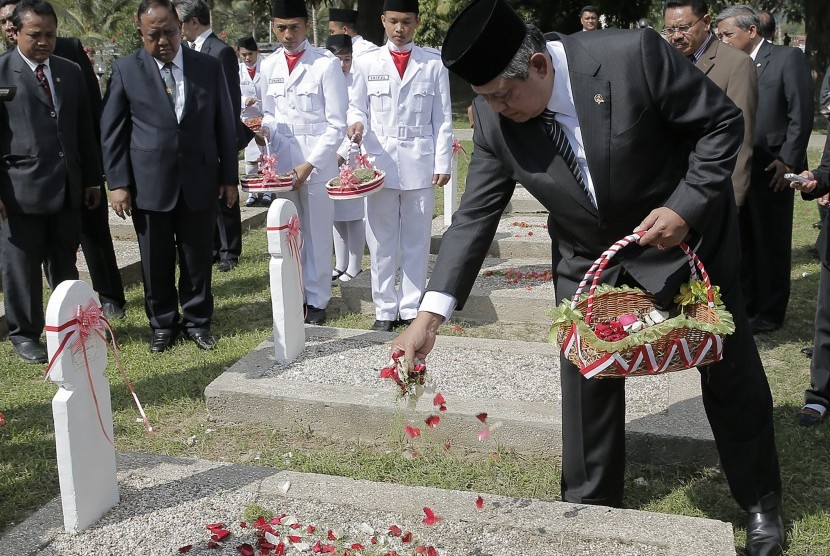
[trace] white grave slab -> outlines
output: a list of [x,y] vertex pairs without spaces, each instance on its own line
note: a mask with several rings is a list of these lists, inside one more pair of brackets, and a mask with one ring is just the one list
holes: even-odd
[[104,371],[107,365],[107,344],[96,331],[96,314],[101,315],[98,295],[82,280],[63,281],[55,290],[48,303],[46,313],[46,338],[50,364],[49,378],[59,386],[52,403],[54,420],[58,470],[65,530],[69,532],[78,532],[97,522],[107,511],[119,502],[115,457],[110,390]]
[[296,207],[291,201],[284,199],[275,199],[268,210],[267,221],[268,249],[271,256],[269,268],[273,316],[274,348],[276,361],[281,364],[292,363],[303,350],[305,345],[302,276],[300,252],[302,237]]

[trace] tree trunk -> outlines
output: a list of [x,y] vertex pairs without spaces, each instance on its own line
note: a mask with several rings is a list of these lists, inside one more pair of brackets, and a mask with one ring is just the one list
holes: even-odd
[[805,0],[805,8],[806,54],[810,63],[814,80],[816,98],[817,100],[822,78],[830,63],[830,35],[827,31],[827,23],[830,19],[830,3],[826,0]]

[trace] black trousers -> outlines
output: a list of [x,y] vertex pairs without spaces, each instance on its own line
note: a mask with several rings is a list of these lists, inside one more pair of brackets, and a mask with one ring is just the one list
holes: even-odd
[[[722,288],[723,300],[735,319],[736,332],[724,340],[724,360],[700,369],[703,402],[730,489],[737,502],[745,511],[764,511],[774,507],[781,487],[772,416],[772,398],[764,370],[745,315],[740,289],[736,280],[731,288]],[[573,364],[562,358],[561,373],[563,424],[563,466],[561,486],[563,500],[570,502],[620,506],[623,498],[625,447],[625,379],[584,379]],[[630,380],[649,380],[644,377]]]
[[794,194],[791,188],[775,193],[768,185],[770,173],[761,171],[760,176],[756,177],[757,170],[753,168],[753,178],[747,193],[746,202],[739,215],[742,254],[741,271],[743,292],[749,314],[779,326],[783,324],[790,295]]
[[93,209],[81,208],[81,214],[82,218],[81,245],[91,278],[93,289],[98,293],[102,303],[109,302],[123,308],[126,303],[123,284],[114,251],[112,238],[109,226],[109,206],[104,192],[101,202],[97,208]]
[[[147,211],[133,208],[132,216],[140,250],[144,287],[145,309],[151,328],[155,330],[178,330],[179,326],[188,329],[209,329],[213,312],[213,299],[211,291],[212,245],[216,214],[216,204],[204,210],[192,210],[180,195],[174,210],[166,212]],[[175,279],[177,257],[180,274],[177,289]],[[181,323],[178,307],[181,303]]]
[[45,324],[43,302],[43,283],[41,266],[45,263],[49,269],[47,276],[51,287],[56,287],[61,281],[78,279],[76,259],[81,233],[81,219],[80,210],[65,209],[59,213],[44,215],[36,215],[7,212],[7,219],[0,224],[0,271],[3,281],[5,308],[10,340],[15,344],[40,338]]
[[240,257],[242,249],[242,237],[241,214],[240,206],[238,200],[233,206],[228,208],[224,199],[219,199],[217,205],[218,209],[216,219],[216,227],[214,236],[213,261],[230,261],[237,262]]
[[[815,332],[813,352],[810,370],[811,386],[805,393],[805,404],[819,404],[830,410],[830,269],[827,258],[823,256],[821,267],[815,322]],[[826,234],[828,224],[826,220],[822,223],[822,233]]]

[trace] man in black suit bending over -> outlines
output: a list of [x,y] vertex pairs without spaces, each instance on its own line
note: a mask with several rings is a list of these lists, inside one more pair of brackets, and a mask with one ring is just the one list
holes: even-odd
[[48,354],[39,339],[44,326],[42,295],[41,263],[46,262],[50,265],[50,285],[54,287],[61,281],[78,278],[76,254],[80,240],[82,203],[92,209],[99,203],[102,177],[93,119],[87,99],[88,94],[78,66],[68,61],[53,55],[57,31],[57,17],[52,7],[44,0],[23,0],[15,8],[11,15],[17,47],[0,58],[0,84],[17,87],[17,94],[12,102],[0,103],[0,248],[5,307],[10,339],[19,357],[30,363],[45,363]]
[[[221,66],[214,58],[180,47],[181,29],[177,14],[170,0],[141,0],[137,14],[144,47],[114,62],[105,100],[101,124],[104,163],[112,207],[118,216],[131,215],[137,233],[142,262],[146,311],[154,334],[149,346],[153,352],[161,352],[170,347],[181,330],[202,349],[213,349],[216,340],[210,329],[213,312],[211,285],[212,242],[218,197],[229,207],[238,201],[238,193],[235,118]],[[177,291],[175,283],[175,266],[178,255],[180,274]],[[181,302],[181,323],[178,306]]]
[[[193,49],[218,59],[222,65],[237,122],[238,149],[243,149],[254,136],[240,120],[241,106],[241,92],[237,58],[234,50],[214,33],[210,24],[210,8],[204,0],[175,0],[174,4],[181,22],[183,35]],[[219,209],[216,221],[213,256],[214,261],[218,261],[217,270],[227,272],[237,266],[241,254],[242,246],[241,212],[238,203],[230,208],[219,202]]]
[[[392,345],[405,352],[407,360],[428,355],[440,323],[465,303],[518,181],[549,210],[548,228],[553,244],[553,266],[557,301],[570,298],[595,259],[614,242],[638,229],[645,232],[639,244],[612,260],[601,279],[612,284],[641,285],[665,305],[689,278],[689,266],[681,250],[673,247],[684,241],[696,249],[734,318],[736,331],[725,339],[722,361],[700,369],[702,398],[732,495],[748,515],[748,553],[752,556],[781,554],[784,531],[779,507],[781,483],[774,439],[771,392],[744,311],[738,279],[739,239],[731,177],[744,132],[741,112],[715,84],[652,30],[606,30],[596,33],[555,34],[548,43],[534,26],[526,26],[504,0],[474,0],[452,24],[443,43],[442,58],[446,66],[474,86],[474,145],[465,192],[444,239],[416,320]],[[562,498],[568,502],[617,506],[623,503],[625,415],[624,379],[585,379],[574,365],[562,356]]]

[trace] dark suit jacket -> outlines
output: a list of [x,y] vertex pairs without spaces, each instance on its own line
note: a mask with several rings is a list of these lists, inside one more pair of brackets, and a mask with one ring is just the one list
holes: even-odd
[[64,210],[67,187],[70,208],[81,208],[84,188],[102,185],[102,174],[96,152],[97,148],[93,119],[87,99],[88,94],[79,66],[55,55],[50,58],[50,68],[54,84],[53,95],[56,106],[51,107],[45,92],[38,82],[34,73],[16,50],[0,57],[0,83],[17,86],[18,91],[13,101],[0,104],[0,198],[8,211],[30,214],[52,214]]
[[[518,181],[549,210],[549,232],[553,242],[553,261],[557,299],[570,297],[594,259],[618,239],[630,233],[653,208],[666,205],[682,216],[692,228],[691,245],[697,249],[717,283],[735,282],[738,268],[739,248],[731,177],[743,132],[742,115],[721,90],[652,30],[608,30],[559,37],[567,55],[572,89],[599,208],[595,209],[553,148],[539,120],[520,123],[496,115],[482,98],[475,99],[474,147],[465,192],[451,226],[444,235],[436,266],[427,289],[452,294],[462,308],[496,231],[502,213]],[[637,281],[665,301],[689,275],[682,251],[634,247],[620,256],[621,264]],[[613,281],[620,271],[619,265],[603,275],[605,281]]]
[[764,180],[763,186],[768,186],[769,174],[763,171],[776,157],[799,172],[807,167],[806,151],[812,129],[814,110],[813,85],[809,67],[801,50],[797,48],[772,45],[764,40],[755,59],[758,78],[759,100],[756,121],[755,143],[753,157],[753,168]]
[[153,211],[170,211],[175,206],[181,191],[188,206],[195,210],[203,210],[216,204],[219,184],[237,184],[238,171],[234,112],[220,64],[213,58],[183,47],[183,69],[185,84],[184,112],[180,124],[170,103],[155,59],[144,48],[115,61],[105,97],[101,123],[104,164],[109,189],[129,186],[136,208]]
[[100,136],[100,129],[98,125],[102,109],[102,98],[99,83],[92,65],[87,55],[84,51],[83,46],[80,40],[76,38],[58,37],[53,55],[62,57],[76,63],[80,68],[87,88],[90,107],[96,123],[95,129],[96,135]]
[[755,133],[755,119],[758,103],[758,89],[757,78],[753,60],[745,53],[720,41],[714,37],[698,61],[696,66],[724,91],[742,112],[744,119],[744,127],[743,142],[732,178],[736,204],[742,207],[750,183],[752,155]]
[[244,148],[255,135],[240,121],[241,107],[241,91],[237,57],[233,49],[219,38],[215,33],[211,33],[202,44],[200,52],[218,59],[222,65],[223,70],[232,102],[236,119],[237,145],[238,150]]

